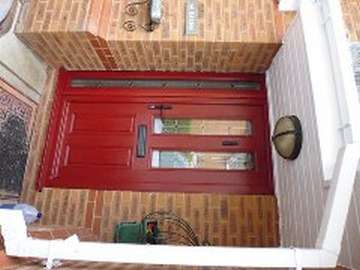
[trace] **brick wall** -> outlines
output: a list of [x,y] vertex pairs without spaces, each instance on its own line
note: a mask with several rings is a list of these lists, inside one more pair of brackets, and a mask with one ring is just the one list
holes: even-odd
[[[158,29],[151,33],[146,32],[140,28],[133,32],[127,32],[123,27],[124,22],[132,18],[125,13],[126,4],[135,1],[113,0],[96,0],[91,1],[79,0],[64,1],[60,0],[31,0],[25,6],[23,16],[17,27],[17,35],[49,63],[56,67],[64,67],[70,70],[168,70],[174,71],[264,72],[270,64],[281,43],[281,39],[294,14],[290,13],[280,13],[274,0],[239,1],[217,0],[199,0],[199,30],[197,36],[184,36],[185,0],[163,1],[163,19]],[[140,7],[138,16],[133,19],[138,23],[144,24],[146,7]]]
[[348,35],[349,39],[353,42],[357,41],[360,42],[360,2],[357,0],[341,0],[341,4],[343,9],[344,17],[345,22],[347,26]]
[[32,194],[30,190],[23,193],[23,200],[36,206],[44,215],[41,221],[41,225],[48,225],[75,226],[88,228],[103,241],[112,241],[115,225],[121,221],[139,221],[148,213],[155,211],[171,211],[182,217],[191,224],[201,241],[206,240],[214,245],[229,246],[278,246],[276,199],[272,196],[249,196],[227,195],[203,194],[127,192],[113,191],[76,190],[56,189],[44,189],[42,193]]

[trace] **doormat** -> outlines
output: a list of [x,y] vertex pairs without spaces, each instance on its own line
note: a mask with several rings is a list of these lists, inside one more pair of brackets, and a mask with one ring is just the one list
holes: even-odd
[[31,134],[31,130],[36,110],[36,104],[32,101],[24,96],[4,81],[0,79],[0,202],[12,202],[17,200],[21,191],[22,184],[29,147],[29,143]]

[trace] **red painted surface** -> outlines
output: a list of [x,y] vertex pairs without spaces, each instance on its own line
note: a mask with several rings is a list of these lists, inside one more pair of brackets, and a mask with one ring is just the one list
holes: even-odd
[[[114,190],[208,192],[249,194],[269,194],[273,192],[265,84],[263,75],[218,74],[214,73],[174,73],[104,72],[69,72],[61,71],[59,78],[38,185],[39,190],[44,186],[51,187],[84,188]],[[182,89],[163,90],[159,89],[108,89],[70,88],[70,81],[74,78],[87,78],[98,79],[103,78],[160,79],[243,80],[261,82],[261,91],[206,90]],[[255,157],[255,169],[248,171],[224,171],[184,169],[151,169],[151,149],[178,150],[189,150],[209,152],[252,152]],[[166,135],[152,134],[154,116],[159,116],[159,111],[148,109],[149,104],[170,104],[173,108],[162,112],[164,117],[210,119],[247,119],[252,121],[253,129],[253,136],[208,136]],[[136,157],[137,129],[138,125],[146,125],[148,129],[147,136],[147,145],[145,158]],[[224,140],[238,141],[240,145],[230,146],[222,146]]]

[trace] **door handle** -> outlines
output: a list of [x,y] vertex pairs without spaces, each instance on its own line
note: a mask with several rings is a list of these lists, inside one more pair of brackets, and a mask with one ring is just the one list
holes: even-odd
[[146,154],[146,148],[147,130],[147,126],[143,124],[141,124],[138,126],[137,135],[137,152],[136,157],[139,158],[144,158]]
[[237,141],[223,141],[222,144],[224,146],[235,146],[239,145],[239,142]]

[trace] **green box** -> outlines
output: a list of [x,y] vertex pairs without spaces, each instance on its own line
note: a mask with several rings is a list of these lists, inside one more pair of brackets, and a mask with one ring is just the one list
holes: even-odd
[[126,243],[139,244],[143,244],[145,239],[144,238],[144,228],[142,223],[140,222],[122,222],[115,226],[114,241],[116,243]]

